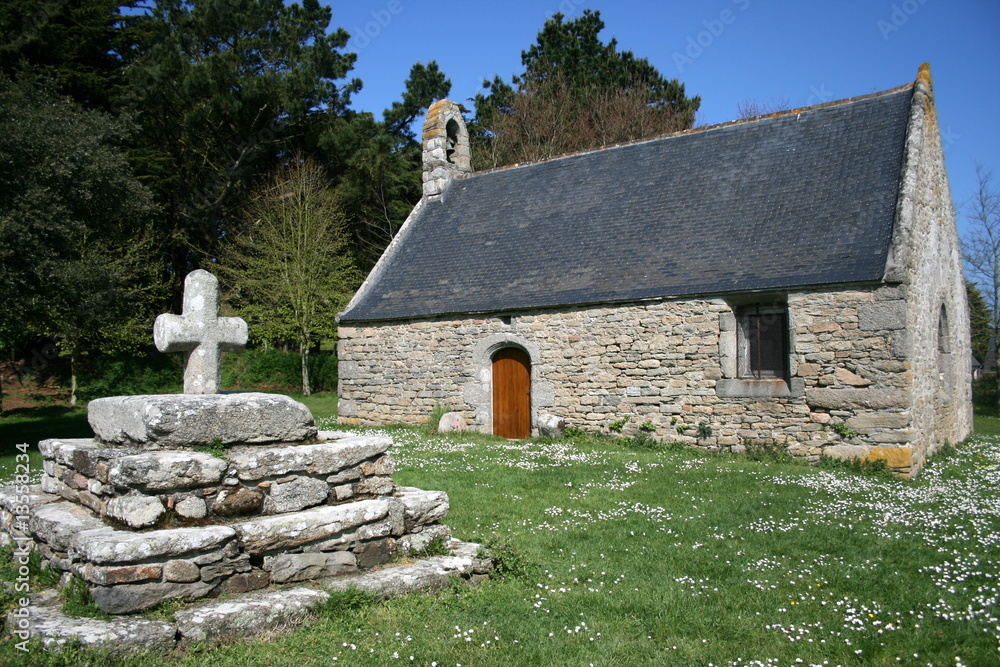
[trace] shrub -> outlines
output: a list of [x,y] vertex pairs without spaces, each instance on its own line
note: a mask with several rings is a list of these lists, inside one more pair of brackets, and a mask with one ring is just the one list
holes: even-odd
[[831,424],[830,423],[830,428],[845,440],[849,440],[858,436],[857,432],[852,429],[844,422],[836,422]]
[[493,569],[491,575],[503,579],[526,579],[530,578],[533,566],[527,557],[522,554],[519,549],[510,543],[501,541],[498,536],[494,535],[480,548],[479,557],[493,559]]
[[627,415],[619,419],[611,422],[608,426],[609,430],[616,433],[621,433],[625,425],[630,421],[631,417]]
[[[301,389],[301,355],[297,352],[285,351],[273,349],[250,349],[238,354],[228,354],[223,357],[222,366],[222,386],[227,389]],[[337,358],[335,354],[323,352],[309,355],[310,386],[313,391],[335,391],[337,387]]]
[[138,354],[109,354],[97,356],[89,359],[79,377],[78,397],[84,401],[107,396],[171,393],[179,393],[183,387],[183,375],[180,355],[169,355],[152,352],[145,352]]
[[991,416],[998,416],[997,385],[997,378],[991,374],[987,377],[981,378],[974,381],[972,387],[973,403],[976,414]]
[[448,406],[440,404],[438,404],[431,411],[428,418],[427,428],[430,433],[437,433],[440,421],[444,414],[450,411]]

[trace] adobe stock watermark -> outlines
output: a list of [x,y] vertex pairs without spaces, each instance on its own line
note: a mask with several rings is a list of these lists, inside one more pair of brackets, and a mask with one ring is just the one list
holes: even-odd
[[813,85],[810,86],[810,95],[807,99],[807,107],[832,101],[834,97],[833,93],[827,89],[825,84],[820,84],[819,86]]
[[14,516],[14,522],[10,533],[15,543],[13,559],[17,567],[17,575],[14,582],[13,591],[21,596],[16,599],[15,608],[9,612],[8,632],[21,641],[14,644],[17,651],[28,653],[28,644],[31,634],[30,597],[31,589],[30,558],[32,543],[28,526],[30,503],[29,489],[31,474],[27,443],[16,445],[17,453],[15,458],[16,468],[12,488],[14,495],[12,512]]
[[404,0],[389,0],[382,9],[369,11],[373,20],[368,21],[361,27],[355,26],[352,31],[352,36],[348,43],[348,49],[355,52],[363,50],[391,24],[394,18],[404,11]]
[[574,15],[580,7],[588,3],[588,0],[561,0],[555,13],[559,13],[568,18]]
[[888,41],[893,34],[904,26],[919,10],[929,0],[903,0],[902,2],[892,4],[890,8],[890,12],[888,20],[884,19],[880,19],[876,22],[876,26],[880,32],[884,41]]
[[[732,25],[738,17],[738,13],[732,9],[726,8],[721,11],[716,18],[703,20],[702,24],[706,28],[693,36],[688,36],[684,52],[677,51],[673,52],[672,57],[676,68],[679,75],[683,73],[685,67],[694,63],[724,32],[727,26]],[[749,8],[752,0],[731,0],[733,5],[741,12]]]

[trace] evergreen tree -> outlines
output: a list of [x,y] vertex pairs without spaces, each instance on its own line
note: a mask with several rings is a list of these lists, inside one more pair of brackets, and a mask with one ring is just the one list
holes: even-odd
[[54,82],[56,90],[86,107],[112,111],[117,110],[127,93],[125,70],[145,36],[145,17],[135,11],[139,6],[138,0],[6,0],[0,6],[0,33],[4,38],[0,43],[0,71],[12,77],[23,67],[29,67]]
[[586,10],[579,18],[565,22],[562,14],[557,13],[545,23],[534,44],[522,53],[523,72],[507,83],[499,76],[483,84],[487,92],[475,97],[475,118],[470,127],[474,137],[473,160],[477,168],[496,166],[516,161],[535,160],[562,153],[632,140],[691,127],[701,99],[685,97],[684,85],[675,79],[667,79],[644,58],[638,58],[630,51],[619,51],[615,38],[604,44],[598,36],[605,26],[597,11]]
[[355,54],[342,53],[349,36],[343,28],[327,33],[332,11],[313,0],[285,5],[281,0],[159,0],[149,15],[150,45],[129,70],[143,135],[133,155],[164,208],[163,235],[170,240],[170,275],[179,294],[179,279],[213,253],[242,210],[254,184],[296,149],[314,143],[323,126],[346,113],[351,94],[361,88],[360,80],[343,81],[355,62]]
[[[410,128],[416,120],[422,117],[431,103],[448,95],[451,84],[433,60],[427,66],[417,62],[411,69],[402,98],[383,112],[383,120],[377,123],[370,113],[358,114],[350,122],[332,128],[324,137],[321,145],[349,150],[341,159],[337,192],[343,206],[351,233],[352,249],[360,268],[366,271],[373,266],[421,196],[421,143]],[[338,160],[330,159],[335,166]]]

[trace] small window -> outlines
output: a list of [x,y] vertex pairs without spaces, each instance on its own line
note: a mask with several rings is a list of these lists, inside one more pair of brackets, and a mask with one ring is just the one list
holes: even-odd
[[449,119],[446,125],[446,158],[448,163],[453,163],[453,158],[458,142],[458,137],[459,127],[457,123],[454,119]]
[[738,377],[744,379],[784,379],[788,378],[787,313],[785,306],[758,305],[739,308],[736,313],[737,321],[737,369]]
[[947,354],[951,353],[950,331],[946,306],[942,304],[939,312],[938,331],[938,349],[940,353]]

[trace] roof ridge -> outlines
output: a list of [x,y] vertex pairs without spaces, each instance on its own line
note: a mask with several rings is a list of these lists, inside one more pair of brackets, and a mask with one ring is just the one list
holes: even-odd
[[502,172],[556,161],[568,158],[602,152],[608,150],[632,146],[736,126],[830,108],[895,94],[917,86],[917,80],[890,89],[842,99],[755,116],[749,118],[739,119],[652,136],[548,157],[528,162],[516,163],[468,173],[457,176],[455,180],[462,180],[480,175]]

